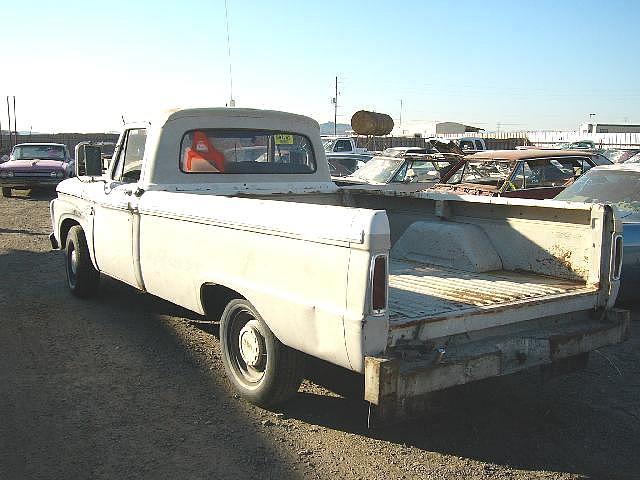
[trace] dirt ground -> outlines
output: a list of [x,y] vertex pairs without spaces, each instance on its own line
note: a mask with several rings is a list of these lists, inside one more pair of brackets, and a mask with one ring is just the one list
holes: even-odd
[[587,370],[543,383],[536,372],[486,381],[450,391],[440,406],[419,420],[376,431],[366,429],[367,405],[355,396],[342,397],[318,384],[357,389],[359,378],[333,369],[328,375],[315,365],[296,398],[277,412],[258,409],[235,396],[223,372],[216,325],[178,307],[107,278],[97,299],[79,301],[66,290],[62,254],[50,251],[47,194],[0,199],[0,479],[110,479],[133,478],[174,479],[283,479],[294,478],[329,479],[526,479],[623,479],[640,478],[640,308],[635,310],[631,341],[593,353]]

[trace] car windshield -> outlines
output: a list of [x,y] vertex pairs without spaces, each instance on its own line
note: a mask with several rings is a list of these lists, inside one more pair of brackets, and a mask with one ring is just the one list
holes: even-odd
[[554,199],[589,203],[596,202],[604,202],[613,204],[622,211],[640,213],[640,172],[613,170],[592,170],[584,175],[558,195]]
[[331,152],[335,143],[335,140],[323,140],[323,146],[326,152]]
[[396,171],[404,162],[403,158],[374,157],[355,172],[352,177],[365,182],[384,183],[388,183],[391,179]]
[[640,163],[640,152],[636,154],[628,159],[625,163]]
[[608,149],[600,151],[600,153],[613,163],[623,163],[632,157],[640,152],[639,150],[633,149]]
[[52,160],[65,161],[65,148],[61,145],[24,145],[22,146],[16,146],[12,153],[12,158],[15,160],[29,160],[33,159],[48,160]]
[[385,149],[380,156],[388,157],[392,157],[397,158],[402,157],[408,154],[424,154],[428,153],[427,149],[412,147],[402,148],[404,147],[393,147]]
[[472,161],[470,160],[465,162],[463,166],[445,182],[449,184],[466,183],[475,183],[487,185],[497,185],[500,180],[505,180],[511,172],[512,168],[512,163],[507,161]]
[[451,166],[451,162],[447,161],[441,161],[421,159],[413,159],[408,155],[407,161],[397,172],[392,181],[394,182],[429,183],[435,183],[439,181],[441,172],[446,172]]

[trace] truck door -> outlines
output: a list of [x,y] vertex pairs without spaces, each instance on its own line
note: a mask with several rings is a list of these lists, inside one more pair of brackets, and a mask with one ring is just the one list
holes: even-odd
[[96,182],[92,187],[92,198],[95,202],[94,215],[93,243],[96,262],[100,270],[108,275],[139,288],[143,288],[138,269],[139,259],[135,240],[139,233],[137,208],[138,198],[135,193],[140,175],[146,139],[146,130],[143,128],[127,129],[123,135],[122,145],[113,161],[105,182]]

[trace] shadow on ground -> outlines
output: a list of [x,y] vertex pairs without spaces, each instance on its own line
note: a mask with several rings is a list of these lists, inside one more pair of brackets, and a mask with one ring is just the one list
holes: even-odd
[[[7,273],[1,298],[0,377],[4,385],[0,395],[0,451],[4,452],[0,472],[9,478],[47,474],[54,477],[99,476],[157,476],[228,478],[291,478],[289,454],[263,436],[256,418],[261,412],[235,397],[222,373],[217,342],[217,326],[198,315],[112,280],[104,279],[97,299],[80,302],[66,291],[61,255],[13,250],[0,256],[0,271]],[[523,469],[571,472],[601,478],[630,478],[637,470],[640,433],[638,341],[634,338],[629,344],[613,347],[593,359],[587,371],[542,383],[534,373],[521,374],[451,389],[435,399],[434,409],[418,420],[370,432],[366,427],[368,408],[362,397],[362,377],[317,361],[309,362],[308,376],[312,382],[280,410],[291,419],[415,448]],[[337,397],[317,384],[344,395]],[[620,364],[621,377],[611,363]]]
[[71,296],[66,289],[62,257],[57,253],[10,250],[0,255],[3,286],[0,298],[0,478],[296,478],[289,470],[291,459],[261,433],[261,424],[247,412],[253,408],[233,396],[218,369],[212,349],[202,349],[198,339],[190,339],[189,313],[178,307],[110,280],[105,281],[96,300],[82,301]]

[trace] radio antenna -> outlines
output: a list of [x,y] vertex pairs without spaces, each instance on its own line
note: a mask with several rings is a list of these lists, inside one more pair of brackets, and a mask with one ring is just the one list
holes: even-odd
[[233,97],[233,90],[232,69],[231,56],[230,41],[229,24],[228,9],[227,0],[223,3],[225,4],[225,18],[227,38],[228,55],[229,65],[229,70],[230,92],[230,96],[229,107],[235,107],[235,101]]

